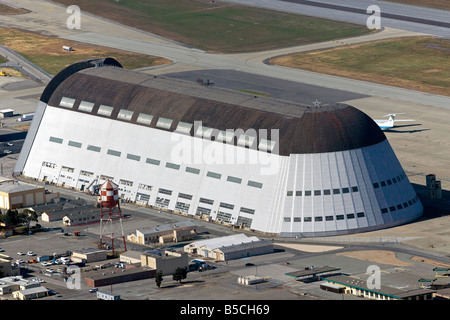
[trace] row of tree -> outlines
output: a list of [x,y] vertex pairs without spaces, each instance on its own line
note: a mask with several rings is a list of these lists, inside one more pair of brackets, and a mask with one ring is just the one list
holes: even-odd
[[29,227],[31,222],[33,221],[37,222],[38,221],[38,217],[35,211],[28,209],[26,209],[19,213],[17,209],[9,209],[5,212],[7,213],[0,214],[0,223],[3,223],[5,226],[10,227],[14,227],[22,225],[26,225]]
[[[175,271],[172,276],[174,281],[179,281],[180,284],[183,279],[186,279],[187,275],[187,270],[184,268],[182,268],[178,267]],[[155,276],[155,283],[159,289],[163,280],[163,273],[161,270],[157,272]]]

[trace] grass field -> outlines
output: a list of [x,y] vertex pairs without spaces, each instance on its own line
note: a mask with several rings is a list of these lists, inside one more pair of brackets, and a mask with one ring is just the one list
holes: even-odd
[[[134,0],[78,0],[77,4],[81,10],[146,31],[183,43],[212,52],[222,52],[226,53],[258,51],[298,45],[360,35],[372,32],[364,26],[273,11],[238,5],[217,1],[213,3],[209,0],[154,0],[150,1]],[[65,5],[73,4],[72,0],[54,0]]]
[[[102,57],[112,57],[119,61],[125,68],[130,69],[152,66],[169,63],[169,60],[157,57],[142,54],[138,54],[99,46],[87,45],[75,42],[45,36],[34,33],[5,28],[0,28],[0,43],[14,50],[49,73],[54,75],[60,71],[65,67],[75,62]],[[70,52],[62,50],[62,46],[70,46],[75,50]]]
[[274,58],[270,62],[274,64],[334,75],[380,83],[421,91],[450,96],[450,65],[448,60],[450,52],[450,40],[446,39],[426,37],[407,38],[386,40],[337,48],[333,49],[296,54]]

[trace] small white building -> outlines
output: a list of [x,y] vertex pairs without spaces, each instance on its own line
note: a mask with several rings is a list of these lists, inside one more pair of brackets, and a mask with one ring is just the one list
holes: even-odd
[[273,245],[271,241],[263,239],[262,240],[255,237],[248,237],[244,234],[237,234],[228,236],[198,241],[184,246],[184,250],[190,254],[194,254],[213,259],[223,261],[236,259],[258,255],[272,253],[273,251]]

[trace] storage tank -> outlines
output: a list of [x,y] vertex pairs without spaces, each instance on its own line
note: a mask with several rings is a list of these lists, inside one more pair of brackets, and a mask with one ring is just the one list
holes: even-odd
[[100,196],[101,206],[111,208],[116,206],[119,202],[119,197],[118,193],[119,189],[118,190],[118,185],[113,182],[109,180],[107,180],[100,188]]

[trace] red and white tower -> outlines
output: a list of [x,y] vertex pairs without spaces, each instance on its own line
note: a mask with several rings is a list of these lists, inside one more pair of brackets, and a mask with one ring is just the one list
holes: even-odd
[[118,185],[108,179],[100,188],[100,207],[101,211],[100,222],[100,247],[103,247],[103,241],[108,238],[111,242],[112,251],[113,255],[115,251],[115,246],[114,239],[121,237],[123,242],[123,248],[126,252],[126,245],[122,222],[122,217],[119,200]]

